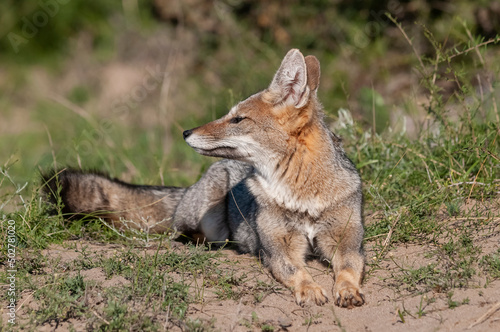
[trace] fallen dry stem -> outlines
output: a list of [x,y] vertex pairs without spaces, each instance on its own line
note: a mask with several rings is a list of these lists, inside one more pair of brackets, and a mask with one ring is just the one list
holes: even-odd
[[500,302],[497,302],[494,306],[483,315],[476,320],[475,322],[468,326],[468,329],[470,329],[477,325],[478,325],[485,321],[490,317],[498,310],[500,309]]

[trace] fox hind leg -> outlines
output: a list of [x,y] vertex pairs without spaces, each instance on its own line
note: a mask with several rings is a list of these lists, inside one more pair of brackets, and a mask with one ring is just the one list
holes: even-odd
[[205,237],[206,241],[210,242],[216,245],[222,245],[228,240],[229,236],[229,228],[227,224],[226,209],[225,202],[223,199],[221,202],[211,208],[205,213],[201,219],[200,224],[201,230]]

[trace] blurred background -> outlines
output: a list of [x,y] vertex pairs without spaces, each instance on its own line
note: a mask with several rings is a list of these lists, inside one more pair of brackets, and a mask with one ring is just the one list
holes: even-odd
[[[437,131],[444,118],[459,118],[458,104],[468,102],[467,98],[456,98],[458,94],[480,98],[484,106],[498,95],[499,48],[494,41],[500,28],[500,2],[491,0],[472,1],[458,0],[321,1],[177,0],[124,0],[120,1],[50,0],[33,1],[5,0],[0,3],[0,162],[3,175],[0,185],[0,195],[29,184],[24,190],[38,186],[38,171],[68,166],[86,169],[98,169],[125,180],[137,183],[183,185],[191,184],[213,160],[198,155],[183,142],[181,132],[225,114],[231,105],[268,85],[282,58],[290,48],[299,48],[303,53],[316,55],[323,66],[319,94],[333,128],[342,125],[352,117],[362,131],[380,136],[405,135],[412,139],[420,139],[423,131]],[[498,114],[481,109],[473,114],[484,123],[496,121]],[[438,100],[443,112],[438,115],[432,113],[433,100]],[[436,84],[432,89],[426,84],[429,80]],[[348,153],[352,143],[346,138]],[[489,47],[473,47],[485,43]],[[457,71],[463,76],[456,80]]]

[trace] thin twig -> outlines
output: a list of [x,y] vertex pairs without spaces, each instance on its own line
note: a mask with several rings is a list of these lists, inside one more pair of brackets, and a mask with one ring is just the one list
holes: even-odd
[[432,181],[428,165],[427,164],[424,159],[421,159],[424,164],[424,166],[425,166],[428,177],[430,183],[432,184]]
[[481,79],[481,77],[478,73],[476,76],[477,78],[479,91],[480,93],[480,99],[481,101],[479,105],[479,107],[484,122],[486,119],[486,115],[483,107],[484,103],[484,93],[482,84]]
[[491,39],[487,41],[481,43],[467,49],[453,55],[448,56],[448,59],[451,59],[457,56],[462,55],[468,53],[468,52],[478,48],[479,47],[485,46],[492,43],[496,43],[500,40],[495,38],[496,39]]
[[63,106],[72,111],[76,114],[87,120],[89,122],[95,122],[92,119],[91,115],[84,109],[65,98],[59,95],[55,94],[50,94],[49,98]]
[[484,148],[481,148],[481,150],[489,155],[496,160],[500,162],[500,158],[494,154],[490,151]]
[[383,252],[389,244],[393,233],[393,231],[396,225],[399,221],[401,217],[401,214],[398,214],[398,215],[392,224],[385,240],[384,239],[383,247],[380,253],[381,256]]
[[388,235],[388,233],[382,233],[384,234],[380,234],[364,238],[364,240],[369,240],[380,237]]
[[104,322],[106,325],[110,325],[110,322],[108,321],[100,315],[93,309],[90,309],[93,314]]
[[481,185],[486,186],[484,185],[488,185],[487,184],[479,182],[460,182],[456,183],[453,183],[447,186],[447,187],[458,186],[464,184]]
[[33,290],[27,297],[18,307],[16,310],[17,311],[19,311],[25,303],[26,301],[32,297],[35,292]]
[[[475,51],[483,67],[485,66],[485,62],[484,59],[481,54],[479,50],[479,45],[475,45],[473,48]],[[474,43],[474,39],[469,29],[467,28],[465,29],[468,36],[472,43]],[[465,24],[464,25],[465,27]]]
[[388,18],[394,23],[403,35],[406,40],[411,47],[413,51],[417,57],[418,60],[423,72],[424,72],[425,68],[425,67],[421,58],[421,57],[413,44],[413,43],[404,30],[401,25],[392,15],[388,14],[387,13]]
[[496,311],[500,309],[500,302],[497,302],[494,306],[483,315],[476,320],[475,322],[470,325],[469,325],[467,329],[470,329],[477,325],[481,324],[494,314]]
[[54,169],[57,169],[57,164],[55,152],[52,139],[50,132],[45,124],[44,123],[44,127],[46,131],[49,140],[49,144],[51,148],[51,151],[54,165]]
[[493,219],[490,217],[457,217],[449,219],[451,221],[469,220],[490,220],[494,222],[496,221],[500,221],[500,218]]

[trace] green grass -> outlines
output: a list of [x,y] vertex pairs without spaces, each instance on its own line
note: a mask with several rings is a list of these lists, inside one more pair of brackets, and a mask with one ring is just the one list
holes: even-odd
[[[158,248],[154,253],[143,253],[134,246],[117,250],[106,257],[101,253],[83,246],[78,249],[69,247],[65,250],[76,252],[78,257],[69,262],[48,258],[39,252],[24,253],[24,258],[17,263],[18,292],[28,291],[38,305],[37,309],[31,310],[21,325],[28,327],[34,324],[57,324],[72,318],[80,318],[88,320],[92,329],[117,330],[132,328],[142,330],[155,330],[160,315],[168,310],[171,320],[178,323],[184,321],[189,304],[203,301],[203,288],[228,289],[232,286],[223,278],[214,278],[210,275],[219,275],[220,252],[208,252],[199,247],[188,247],[178,251],[172,251]],[[97,269],[108,280],[120,275],[128,282],[121,286],[103,287],[101,283],[83,278],[84,272]],[[208,279],[207,284],[197,285],[195,279]],[[87,306],[94,306],[100,313],[89,311]],[[5,283],[6,273],[1,272],[0,281]],[[222,294],[218,297],[225,300],[228,295]],[[139,308],[134,304],[140,298]]]
[[498,249],[496,253],[491,253],[493,254],[483,256],[480,261],[480,265],[486,270],[491,278],[496,279],[500,278],[500,249]]
[[[482,257],[482,266],[477,264],[481,255],[480,239],[487,237],[498,224],[498,200],[500,168],[500,124],[497,103],[494,95],[478,95],[469,75],[471,68],[465,69],[464,61],[456,63],[451,59],[465,56],[469,52],[443,48],[429,32],[427,36],[436,53],[431,57],[418,56],[420,65],[421,85],[428,91],[427,99],[424,103],[429,120],[427,128],[422,128],[417,139],[410,139],[404,133],[367,131],[355,123],[342,126],[341,132],[350,144],[354,143],[348,150],[362,172],[365,188],[366,210],[379,212],[376,222],[369,223],[366,228],[367,238],[376,241],[376,259],[372,266],[375,270],[391,246],[400,243],[424,244],[436,248],[425,255],[432,262],[423,266],[398,266],[392,277],[393,284],[402,290],[424,293],[430,291],[444,292],[456,288],[468,287],[477,273],[485,273],[491,277],[495,276],[494,264],[494,255]],[[439,84],[440,79],[453,81],[459,89],[452,95],[444,96]],[[468,50],[485,40],[471,39],[462,49]],[[481,53],[477,52],[478,66],[485,66]],[[489,91],[497,91],[495,86],[490,83]]]

